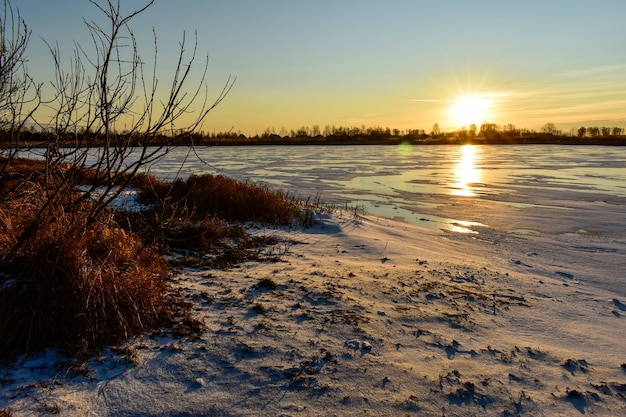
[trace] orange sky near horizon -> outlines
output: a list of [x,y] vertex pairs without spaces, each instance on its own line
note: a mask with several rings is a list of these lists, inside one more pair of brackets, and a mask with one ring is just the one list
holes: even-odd
[[[468,2],[459,0],[382,2],[371,0],[302,2],[235,0],[228,2],[185,1],[181,2],[158,2],[131,22],[144,61],[152,62],[152,27],[158,35],[158,73],[164,87],[170,78],[183,30],[190,36],[197,30],[200,55],[209,52],[208,85],[210,97],[216,97],[229,76],[237,76],[237,82],[225,101],[210,113],[201,130],[207,132],[234,131],[249,135],[260,134],[268,128],[290,130],[305,126],[376,126],[430,131],[435,122],[444,130],[456,130],[467,124],[487,122],[537,129],[549,122],[566,131],[580,125],[626,126],[626,24],[626,2],[614,0],[587,1],[570,0],[507,2],[487,0]],[[17,6],[33,34],[28,52],[29,68],[36,80],[49,81],[54,75],[47,43],[58,43],[68,61],[76,39],[89,51],[90,41],[83,19],[101,22],[97,9],[87,1],[47,2],[20,0]]]

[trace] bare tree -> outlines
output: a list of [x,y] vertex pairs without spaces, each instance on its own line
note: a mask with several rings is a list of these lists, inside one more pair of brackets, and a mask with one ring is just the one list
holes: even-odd
[[[102,24],[95,20],[84,21],[91,36],[91,48],[76,42],[68,67],[64,66],[59,46],[48,44],[54,63],[53,97],[46,100],[46,106],[55,111],[50,122],[38,124],[47,139],[44,202],[40,205],[32,223],[14,245],[13,254],[25,247],[43,221],[54,222],[58,210],[88,209],[85,228],[99,219],[101,215],[133,180],[140,169],[167,155],[168,151],[202,125],[208,113],[224,99],[234,84],[234,79],[229,78],[213,100],[209,100],[205,79],[208,68],[208,55],[199,71],[199,82],[192,81],[192,72],[197,60],[197,35],[188,51],[187,37],[183,34],[171,83],[162,88],[157,75],[157,36],[153,29],[153,57],[150,66],[141,58],[136,38],[131,26],[131,20],[154,4],[154,0],[126,14],[122,12],[120,0],[89,0],[100,13]],[[194,117],[183,126],[176,125],[183,117]],[[117,128],[121,123],[126,127],[122,133]],[[24,24],[24,34],[28,33]],[[164,89],[164,99],[160,98]]]
[[596,126],[592,126],[587,128],[587,132],[590,136],[594,138],[600,136],[600,128]]
[[[172,302],[165,282],[166,268],[154,244],[120,228],[118,214],[109,209],[112,202],[131,182],[141,167],[167,155],[168,150],[200,126],[210,110],[222,101],[233,85],[230,78],[214,100],[209,100],[205,80],[209,58],[200,67],[200,82],[191,75],[197,59],[197,39],[189,46],[183,35],[171,83],[161,86],[157,74],[157,39],[153,29],[154,59],[147,64],[140,58],[138,43],[130,26],[134,18],[153,5],[154,0],[143,0],[144,5],[127,13],[122,13],[121,0],[90,0],[99,13],[100,19],[85,21],[91,40],[89,45],[76,44],[67,67],[57,45],[49,45],[55,68],[50,98],[28,75],[25,55],[30,33],[25,23],[7,0],[0,0],[1,13],[0,92],[0,130],[9,129],[12,153],[1,161],[10,169],[0,170],[0,269],[0,285],[0,295],[0,356],[4,359],[5,352],[26,353],[52,343],[83,351],[103,341],[116,340],[171,319],[168,305]],[[35,119],[35,110],[44,107],[54,113],[50,121],[41,121],[38,127],[47,149],[45,161],[22,162],[15,157],[26,121]],[[182,117],[192,119],[181,127]],[[117,127],[123,124],[126,129],[121,133]]]
[[475,138],[477,135],[478,128],[477,128],[476,124],[470,124],[469,128],[468,129],[468,136],[471,138]]
[[560,133],[557,129],[554,123],[550,122],[547,122],[542,128],[542,132],[549,135],[556,135]]
[[[157,75],[157,33],[153,30],[154,49],[151,65],[147,65],[140,55],[135,34],[130,25],[131,21],[154,4],[154,0],[126,14],[122,12],[120,0],[90,1],[104,17],[104,24],[94,20],[84,20],[92,40],[90,49],[77,42],[69,68],[65,70],[58,46],[48,45],[55,63],[54,98],[55,114],[52,122],[53,126],[51,147],[57,148],[72,141],[71,151],[63,152],[51,163],[70,162],[75,166],[95,169],[97,180],[83,196],[97,199],[92,217],[112,202],[141,168],[165,156],[170,149],[201,126],[209,112],[224,99],[236,80],[229,78],[213,100],[209,100],[205,79],[208,68],[208,55],[200,68],[198,84],[190,85],[197,58],[197,33],[190,48],[184,32],[182,37],[176,65],[170,84],[162,88]],[[184,115],[188,120],[192,114],[192,119],[182,126],[176,125]],[[93,160],[92,149],[99,149],[98,155]],[[160,100],[159,92],[166,91],[165,98]],[[118,128],[121,124],[125,127],[121,133]]]
[[[21,17],[18,10],[14,8],[9,0],[3,0],[1,5],[0,26],[0,129],[6,137],[2,140],[9,141],[9,146],[2,147],[4,156],[8,156],[7,160],[14,156],[17,151],[20,133],[33,114],[41,103],[40,90],[40,85],[36,84],[28,74],[26,66],[26,51],[30,38],[31,33],[25,22]],[[6,163],[0,171],[1,173],[6,167]]]
[[437,137],[441,134],[440,127],[438,123],[434,123],[431,132],[431,136],[433,137]]

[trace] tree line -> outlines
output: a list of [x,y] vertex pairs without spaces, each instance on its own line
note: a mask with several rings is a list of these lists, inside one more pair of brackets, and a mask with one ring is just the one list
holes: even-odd
[[[166,144],[170,146],[176,145],[191,146],[224,145],[306,144],[396,144],[404,142],[415,144],[444,144],[467,143],[509,144],[521,143],[626,145],[625,129],[621,127],[593,126],[584,126],[564,132],[552,123],[547,123],[540,129],[519,128],[511,124],[500,125],[486,122],[479,126],[473,125],[450,131],[443,131],[436,122],[428,133],[425,129],[401,129],[377,126],[371,127],[325,125],[322,129],[319,125],[303,126],[297,129],[282,129],[267,128],[261,134],[247,135],[236,131],[216,132],[161,131],[155,133],[149,142],[153,146]],[[75,133],[68,133],[64,136],[58,132],[30,128],[20,132],[20,143],[23,147],[46,146],[53,140],[60,146],[74,146]],[[144,136],[135,131],[114,132],[116,137],[130,147],[144,146]],[[81,130],[78,135],[91,137],[88,146],[105,146],[107,141],[104,132]],[[0,146],[10,143],[13,138],[10,131],[0,128]]]

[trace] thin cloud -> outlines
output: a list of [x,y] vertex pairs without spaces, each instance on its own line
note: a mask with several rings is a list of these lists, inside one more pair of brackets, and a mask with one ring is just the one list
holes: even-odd
[[413,102],[414,102],[441,103],[454,102],[454,100],[442,99],[411,99],[408,101]]
[[559,77],[585,77],[598,74],[618,71],[622,71],[626,68],[626,64],[613,64],[611,65],[606,65],[575,70],[558,73],[554,74],[554,76]]
[[[481,99],[495,100],[510,95],[506,92],[477,92],[479,93],[467,94],[467,96],[472,96]],[[459,100],[458,99],[411,99],[408,101],[413,102],[436,103],[455,103]]]

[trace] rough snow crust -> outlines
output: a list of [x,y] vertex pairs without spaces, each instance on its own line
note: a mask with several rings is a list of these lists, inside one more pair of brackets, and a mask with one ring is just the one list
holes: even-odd
[[[613,291],[601,275],[614,274],[616,284],[624,272],[623,242],[614,238],[572,235],[551,237],[483,230],[476,234],[443,233],[413,225],[369,216],[359,219],[348,217],[320,218],[312,230],[285,232],[294,241],[280,263],[251,263],[232,270],[183,270],[174,282],[194,304],[195,315],[206,327],[196,336],[179,338],[160,332],[133,340],[121,349],[107,349],[82,366],[69,370],[55,365],[59,359],[54,352],[18,361],[13,367],[0,370],[0,409],[9,405],[14,416],[55,414],[71,416],[361,416],[366,415],[525,416],[626,415],[626,296],[622,285]],[[270,280],[277,286],[273,289],[259,283]]]

